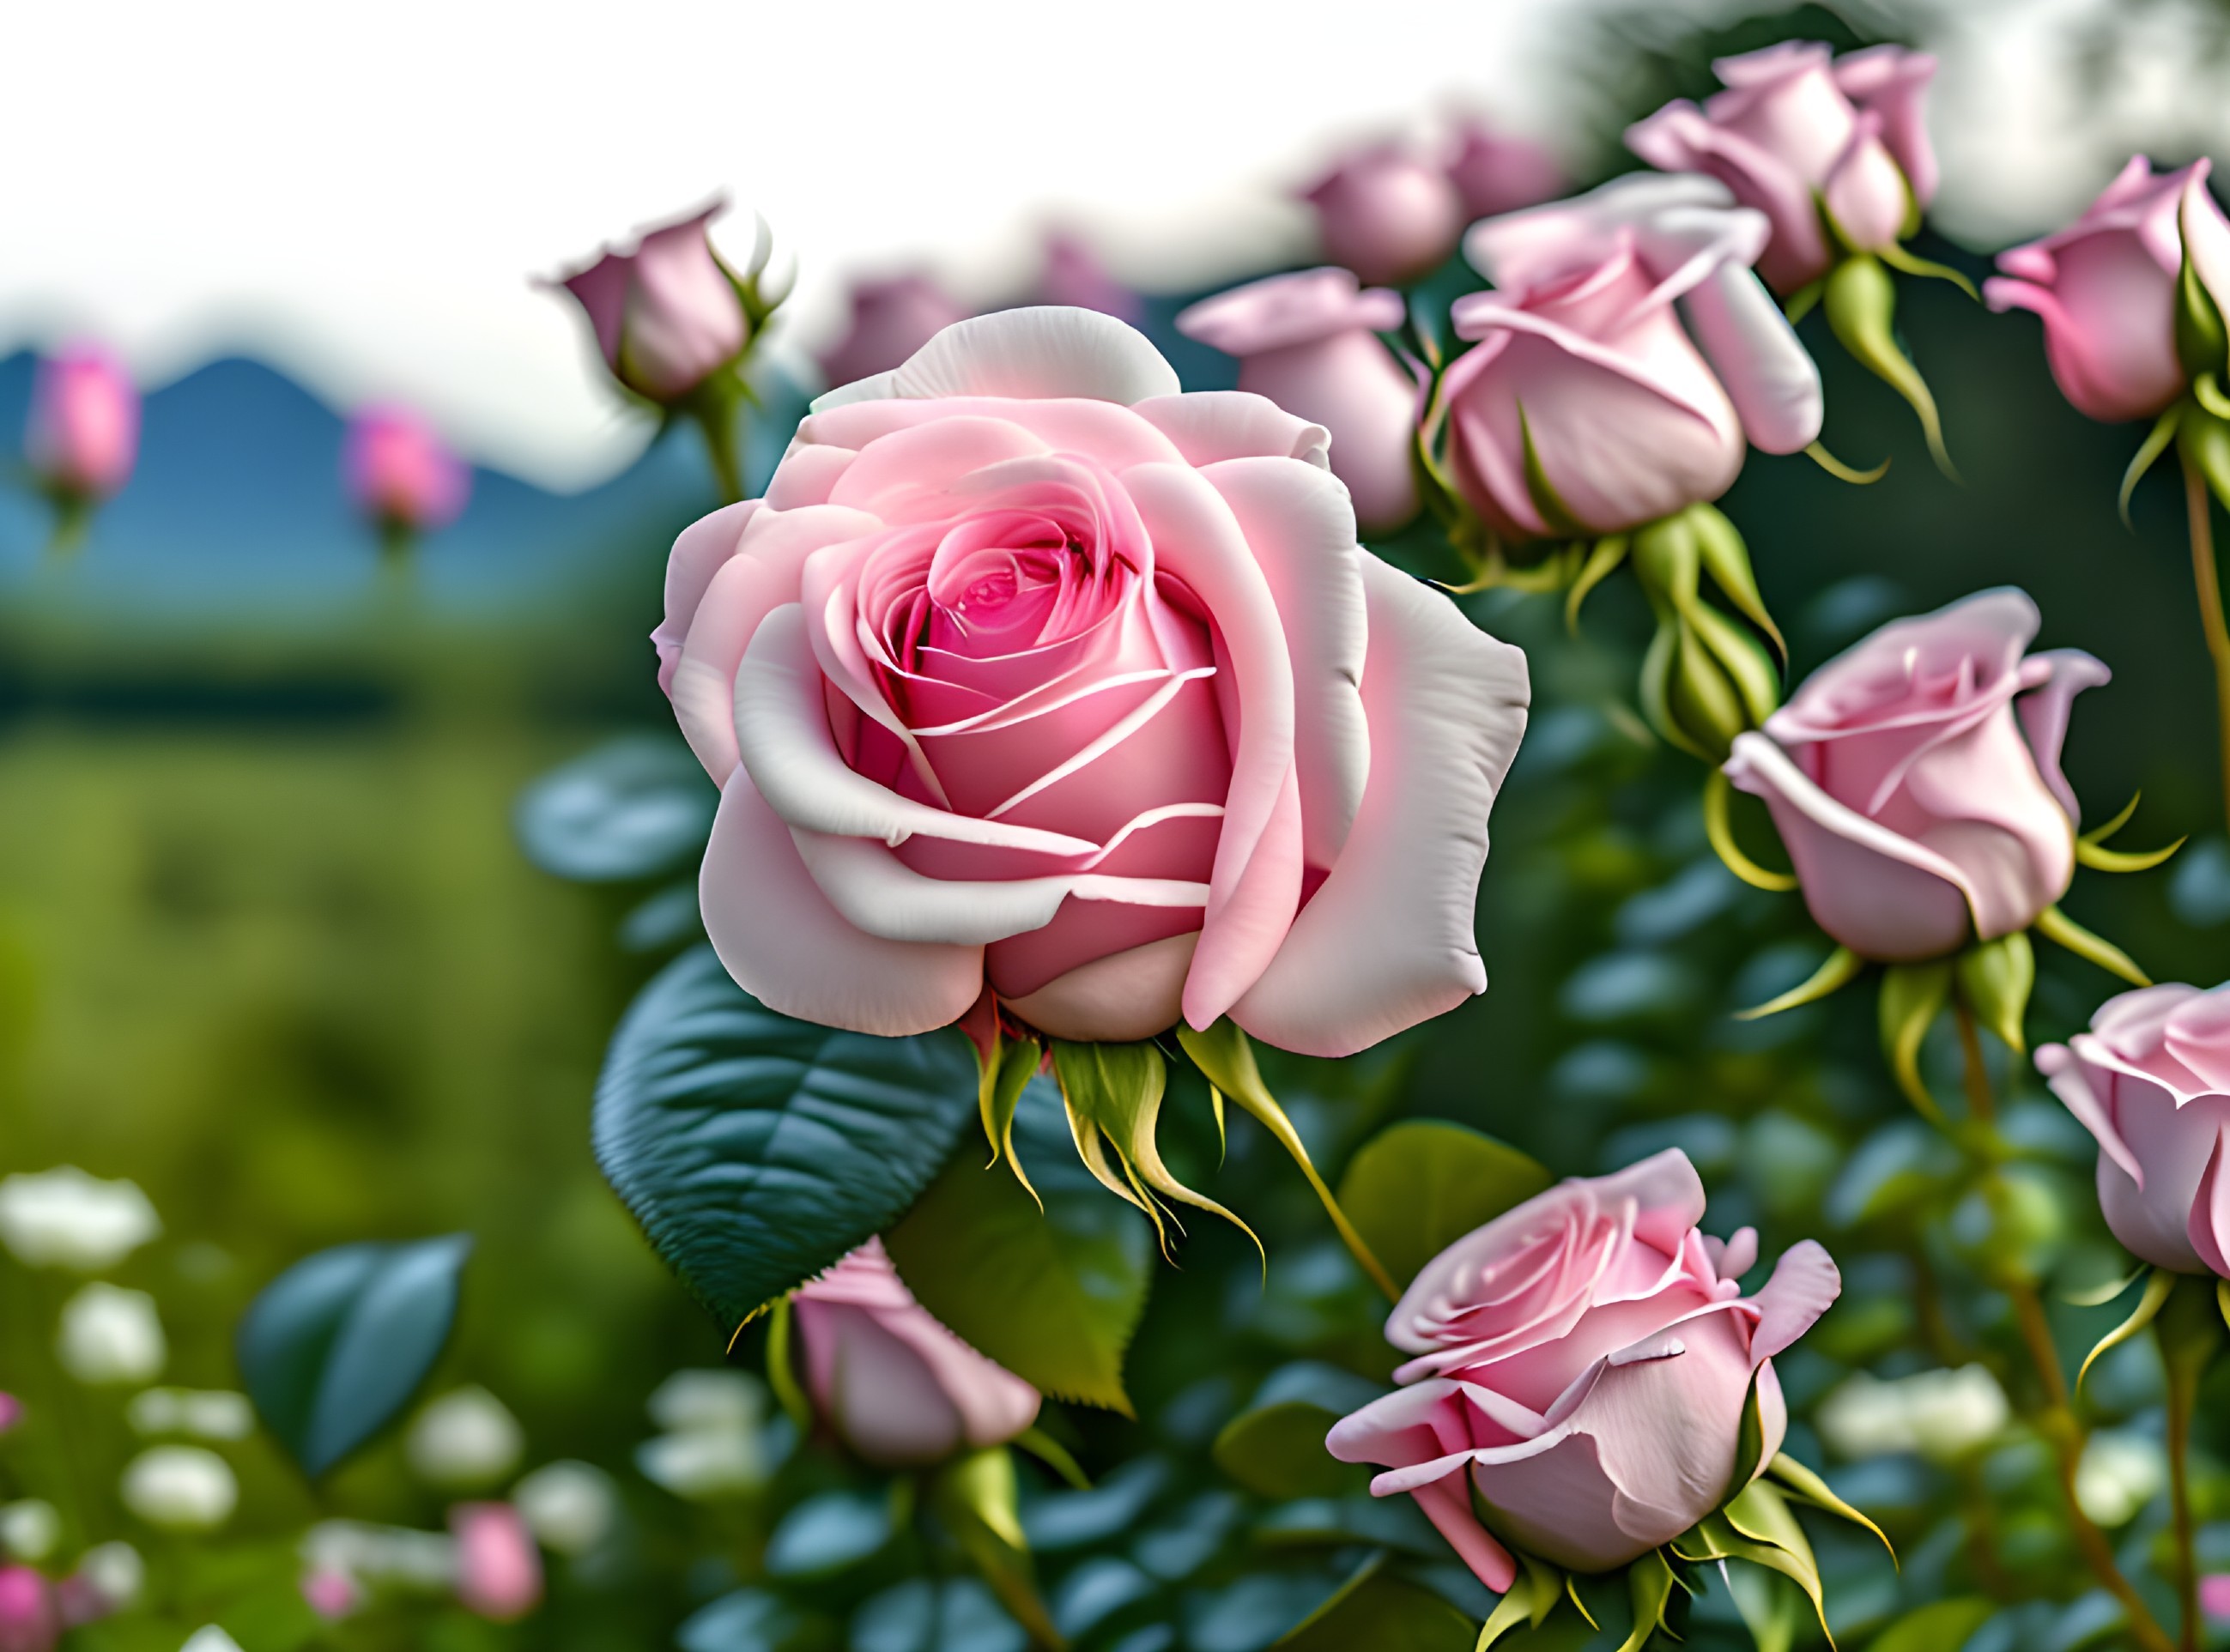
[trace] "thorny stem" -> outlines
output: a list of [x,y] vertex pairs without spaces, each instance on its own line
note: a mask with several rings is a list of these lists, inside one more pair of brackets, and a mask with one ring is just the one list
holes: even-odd
[[2220,762],[2226,821],[2230,821],[2230,624],[2226,622],[2212,532],[2209,495],[2206,479],[2197,464],[2187,453],[2182,459],[2191,555],[2200,618],[2215,678]]

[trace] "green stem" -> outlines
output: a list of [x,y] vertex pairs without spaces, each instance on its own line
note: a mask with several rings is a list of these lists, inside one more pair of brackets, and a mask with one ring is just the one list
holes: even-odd
[[686,410],[704,439],[708,457],[724,505],[739,502],[745,497],[744,481],[737,451],[738,426],[736,394],[714,380],[709,380],[687,401]]
[[2218,721],[2218,738],[2226,821],[2230,821],[2230,624],[2226,621],[2212,532],[2210,503],[2207,480],[2188,451],[2182,456],[2190,547],[2200,618],[2215,680]]
[[2200,1652],[2203,1623],[2200,1612],[2195,1525],[2190,1495],[2188,1462],[2191,1430],[2201,1372],[2192,1361],[2170,1351],[2167,1361],[2167,1446],[2169,1470],[2175,1584],[2182,1617],[2182,1652]]

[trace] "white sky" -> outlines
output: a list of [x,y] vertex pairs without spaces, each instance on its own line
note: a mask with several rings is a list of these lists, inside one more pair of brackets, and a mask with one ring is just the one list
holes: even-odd
[[[1034,270],[1038,227],[1056,218],[1085,231],[1132,276],[1204,281],[1305,245],[1305,221],[1281,196],[1342,139],[1398,127],[1469,97],[1518,129],[1553,133],[1577,21],[1603,0],[1122,0],[1086,7],[1070,0],[644,0],[599,5],[392,0],[371,7],[164,0],[160,3],[21,3],[8,16],[9,83],[0,117],[0,352],[83,331],[109,337],[157,383],[226,350],[263,356],[338,403],[394,395],[425,405],[474,456],[558,487],[591,483],[632,458],[644,433],[606,391],[568,305],[529,285],[636,226],[726,190],[737,205],[729,230],[745,248],[756,205],[802,271],[790,337],[816,342],[835,324],[847,274],[925,260],[976,299],[1018,290]],[[2183,93],[2174,49],[2112,109],[2091,99],[2079,125],[2052,42],[2055,25],[2106,0],[1967,0],[1930,32],[1949,55],[1937,129],[1948,173],[1942,220],[1982,239],[2002,239],[2080,204],[2112,169],[2099,149],[2162,132],[2161,112],[2220,106]]]

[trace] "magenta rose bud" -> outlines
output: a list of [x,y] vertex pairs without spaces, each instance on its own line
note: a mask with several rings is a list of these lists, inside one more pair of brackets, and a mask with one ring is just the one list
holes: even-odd
[[1086,308],[1110,315],[1135,326],[1144,318],[1144,305],[1139,294],[1112,275],[1086,241],[1073,234],[1057,231],[1047,235],[1045,244],[1045,260],[1038,285],[1035,302],[1044,305]]
[[2144,1261],[2175,1271],[2230,1276],[2230,1169],[2223,1161],[2230,1140],[2230,986],[2204,991],[2187,985],[2166,984],[2121,993],[2098,1009],[2088,1032],[2039,1049],[2034,1060],[2056,1094],[2099,1142],[2096,1186],[2107,1225],[2125,1248]]
[[1372,286],[1403,286],[1431,273],[1453,252],[1466,218],[1457,186],[1444,171],[1404,145],[1390,143],[1350,155],[1303,194],[1317,212],[1323,254]]
[[1937,67],[1933,57],[1889,45],[1836,57],[1824,43],[1789,42],[1717,61],[1713,67],[1726,88],[1701,106],[1677,99],[1627,131],[1627,147],[1650,164],[1667,172],[1698,172],[1724,182],[1738,201],[1767,215],[1772,235],[1757,266],[1776,292],[1789,293],[1827,273],[1837,249],[1820,208],[1824,201],[1835,235],[1852,251],[1879,251],[1899,240],[1913,212],[1932,201],[1938,171],[1924,125],[1924,99]]
[[344,447],[344,479],[351,498],[365,517],[380,525],[423,533],[447,525],[461,511],[470,492],[470,472],[422,417],[406,407],[390,405],[368,408],[351,420]]
[[1469,502],[1498,531],[1517,538],[1622,531],[1718,497],[1737,477],[1748,444],[1775,453],[1800,450],[1818,436],[1823,408],[1818,370],[1749,267],[1768,232],[1759,214],[1733,206],[1725,190],[1705,177],[1636,174],[1573,199],[1474,224],[1466,237],[1466,255],[1497,287],[1458,299],[1452,312],[1456,332],[1479,344],[1456,359],[1445,376],[1453,478]]
[[449,1526],[456,1544],[459,1600],[471,1613],[496,1623],[512,1623],[530,1614],[542,1599],[544,1582],[540,1554],[520,1514],[511,1504],[500,1502],[461,1503],[450,1509]]
[[122,363],[100,346],[81,343],[41,362],[35,376],[25,439],[26,459],[45,485],[57,494],[88,502],[106,498],[120,489],[132,474],[137,456],[141,411],[140,398]]
[[1545,149],[1533,142],[1501,133],[1482,120],[1467,118],[1457,126],[1444,168],[1458,193],[1466,222],[1511,212],[1551,200],[1566,191],[1567,178],[1563,168]]
[[1745,1227],[1724,1242],[1700,1234],[1705,1191],[1686,1156],[1672,1148],[1608,1177],[1568,1180],[1451,1245],[1419,1273],[1389,1317],[1387,1339],[1412,1358],[1394,1373],[1401,1387],[1337,1424],[1325,1443],[1334,1457],[1385,1467],[1370,1485],[1376,1496],[1408,1492],[1489,1589],[1508,1590],[1516,1573],[1508,1544],[1570,1570],[1593,1573],[1621,1565],[1681,1533],[1743,1488],[1735,1478],[1745,1414],[1754,1387],[1763,1445],[1753,1475],[1779,1450],[1787,1412],[1769,1359],[1795,1342],[1838,1296],[1840,1276],[1825,1250],[1808,1239],[1789,1250],[1756,1295],[1745,1298],[1737,1278],[1756,1262],[1756,1233]]
[[0,1566],[0,1652],[54,1652],[63,1628],[54,1590],[45,1577],[32,1568],[18,1565]]
[[806,1384],[816,1412],[844,1444],[866,1462],[885,1468],[926,1467],[965,1450],[1003,1444],[1032,1426],[1041,1398],[1032,1385],[978,1353],[920,1306],[898,1275],[879,1238],[874,1237],[796,1291],[790,1301],[803,1353]]
[[1758,732],[1738,735],[1724,770],[1736,787],[1765,800],[1793,863],[1812,916],[1829,935],[1862,957],[1886,961],[1923,961],[2026,929],[2065,892],[2072,877],[2078,803],[2059,763],[2074,695],[2111,677],[2104,665],[2079,650],[2026,653],[2041,620],[2033,602],[2020,590],[1997,589],[1969,597],[1924,617],[1893,621],[1820,668]]
[[4,1436],[13,1430],[22,1421],[23,1410],[21,1401],[11,1393],[0,1390],[0,1436]]
[[1007,310],[956,325],[898,369],[823,396],[803,421],[764,496],[705,517],[675,542],[655,643],[680,726],[724,794],[699,878],[708,935],[732,976],[768,1006],[808,1020],[892,1036],[955,1022],[990,987],[1014,1018],[1062,1039],[1129,1040],[1226,1016],[1272,1045],[1324,1056],[1351,1053],[1484,990],[1473,920],[1491,805],[1524,729],[1524,655],[1475,629],[1442,597],[1361,550],[1348,492],[1326,468],[1326,431],[1246,391],[1181,394],[1176,374],[1141,334],[1088,310]]
[[608,370],[628,389],[661,405],[677,402],[740,355],[749,340],[749,319],[733,280],[712,249],[706,226],[725,209],[722,202],[679,222],[644,232],[633,251],[605,250],[593,265],[561,280],[585,312]]
[[1175,318],[1178,331],[1241,359],[1239,389],[1266,396],[1289,412],[1324,427],[1331,433],[1330,467],[1349,488],[1359,525],[1367,531],[1391,530],[1406,524],[1419,509],[1413,453],[1421,390],[1415,378],[1374,335],[1400,327],[1405,312],[1402,295],[1384,287],[1362,291],[1354,274],[1345,268],[1327,267],[1259,280],[1194,305]]
[[2177,286],[2185,251],[2184,222],[2190,222],[2203,250],[2230,239],[2230,224],[2206,186],[2210,164],[2204,158],[2175,172],[2155,174],[2147,158],[2136,156],[2072,228],[1999,255],[2000,275],[1985,283],[1984,298],[1994,310],[2029,309],[2043,320],[2046,356],[2055,380],[2071,403],[2091,418],[2109,421],[2152,417],[2182,395],[2188,381],[2175,346]]
[[338,1623],[353,1615],[363,1604],[363,1591],[349,1574],[337,1570],[319,1569],[308,1572],[300,1580],[300,1590],[305,1602],[319,1617],[329,1623]]
[[850,321],[845,337],[816,357],[825,378],[832,387],[841,387],[899,367],[944,329],[966,318],[968,311],[934,281],[921,274],[907,274],[888,279],[858,282],[850,292]]

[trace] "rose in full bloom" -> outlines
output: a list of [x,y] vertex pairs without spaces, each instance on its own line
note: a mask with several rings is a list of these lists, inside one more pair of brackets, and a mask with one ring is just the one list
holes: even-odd
[[1464,222],[1463,203],[1456,185],[1442,169],[1404,144],[1375,145],[1347,156],[1303,195],[1316,210],[1323,255],[1374,286],[1402,286],[1418,280],[1439,267],[1454,249]]
[[1524,655],[1475,630],[1444,598],[1359,550],[1348,492],[1325,468],[1325,431],[1246,392],[1180,394],[1174,371],[1138,332],[1096,312],[1024,308],[959,323],[896,370],[822,398],[760,499],[730,507],[684,531],[669,562],[661,671],[683,731],[723,794],[699,881],[707,933],[736,980],[774,1009],[825,1024],[896,1036],[955,1022],[990,987],[1011,1015],[1063,1039],[1125,1040],[1230,1016],[1269,1043],[1325,1056],[1351,1052],[1484,989],[1473,919],[1491,804],[1524,730]]
[[918,1303],[875,1237],[794,1292],[791,1305],[802,1347],[806,1385],[817,1414],[858,1456],[879,1466],[895,1468],[931,1465],[966,1449],[1001,1445],[1026,1430],[1035,1420],[1041,1398],[1034,1388],[972,1348]]
[[1388,1320],[1388,1340],[1413,1357],[1394,1373],[1401,1387],[1335,1424],[1326,1445],[1336,1458],[1384,1466],[1370,1487],[1377,1496],[1408,1492],[1489,1589],[1507,1590],[1516,1572],[1507,1544],[1573,1571],[1596,1572],[1623,1565],[1684,1532],[1743,1488],[1734,1479],[1745,1413],[1754,1392],[1763,1439],[1759,1469],[1779,1450],[1787,1411],[1769,1359],[1795,1341],[1837,1297],[1840,1276],[1824,1249],[1808,1239],[1788,1250],[1758,1294],[1745,1298],[1737,1278],[1756,1262],[1756,1233],[1746,1227],[1723,1242],[1697,1231],[1706,1206],[1703,1184],[1683,1153],[1672,1148],[1609,1176],[1566,1180],[1455,1243],[1419,1272]]
[[710,242],[707,226],[725,208],[718,203],[684,220],[646,231],[633,251],[605,250],[593,265],[561,280],[585,312],[608,369],[623,386],[650,401],[667,405],[680,401],[714,373],[736,361],[750,340],[750,322],[734,276],[725,267]]
[[368,519],[383,526],[425,532],[448,524],[462,510],[470,491],[470,472],[426,421],[413,410],[396,404],[368,408],[351,421],[344,446],[344,479],[351,500]]
[[488,1621],[509,1623],[525,1617],[541,1603],[544,1580],[540,1553],[518,1508],[506,1502],[467,1502],[456,1505],[449,1513],[449,1525],[456,1546],[459,1601],[470,1611]]
[[1713,67],[1725,87],[1701,106],[1678,99],[1627,130],[1627,144],[1640,158],[1667,172],[1700,172],[1726,183],[1739,201],[1768,215],[1773,232],[1757,266],[1775,291],[1789,293],[1826,273],[1836,255],[1836,241],[1853,251],[1879,251],[1897,242],[1934,196],[1938,171],[1924,123],[1924,97],[1937,65],[1931,55],[1881,45],[1835,58],[1824,43],[1789,42],[1717,61]]
[[26,458],[46,487],[64,497],[90,502],[106,498],[123,487],[136,463],[141,414],[140,399],[127,371],[113,355],[95,344],[72,345],[40,363],[35,376],[25,439]]
[[1975,595],[1924,617],[1892,621],[1817,670],[1759,732],[1738,735],[1724,770],[1736,787],[1766,800],[1816,922],[1859,956],[1886,961],[1924,961],[2025,929],[2066,892],[2073,874],[2078,801],[2059,764],[2073,696],[2111,678],[2104,664],[2076,649],[2026,653],[2041,620],[2033,602],[2020,590],[2001,589]]
[[1179,331],[1241,359],[1239,389],[1266,396],[1290,412],[1324,427],[1331,433],[1330,467],[1349,488],[1359,524],[1366,530],[1389,530],[1403,524],[1417,513],[1418,499],[1412,454],[1421,394],[1415,379],[1373,335],[1400,327],[1406,310],[1400,294],[1384,287],[1363,290],[1350,270],[1331,267],[1261,280],[1195,304],[1175,318]]
[[2159,1267],[2192,1274],[2208,1270],[2230,1278],[2230,1169],[2223,1162],[2230,1141],[2230,985],[2206,991],[2182,984],[2164,984],[2119,994],[2098,1009],[2088,1032],[2038,1050],[2035,1059],[2056,1094],[2098,1141],[2097,1189],[2109,1228],[2132,1254]]
[[851,288],[849,326],[843,337],[817,357],[818,363],[830,385],[841,386],[898,368],[942,330],[964,318],[968,311],[932,280],[917,273],[859,282]]
[[1985,283],[1984,298],[1994,310],[2029,309],[2042,318],[2046,354],[2055,381],[2072,404],[2093,419],[2109,421],[2153,417],[2182,394],[2188,382],[2176,340],[2177,287],[2188,243],[2198,273],[2220,305],[2230,293],[2220,277],[2230,274],[2230,223],[2206,186],[2210,164],[2203,158],[2179,170],[2156,175],[2144,156],[2134,157],[2073,226],[1999,255],[2000,275]]
[[1553,199],[1565,191],[1567,182],[1563,169],[1547,151],[1533,142],[1502,132],[1476,118],[1461,120],[1453,134],[1444,170],[1460,197],[1466,222],[1511,212]]
[[1622,531],[1721,495],[1738,474],[1747,442],[1771,453],[1799,451],[1818,436],[1823,408],[1818,370],[1750,267],[1768,232],[1761,215],[1733,206],[1725,189],[1705,177],[1640,175],[1617,180],[1584,196],[1475,224],[1466,236],[1465,254],[1497,287],[1456,301],[1454,331],[1479,343],[1456,360],[1445,376],[1453,479],[1468,500],[1498,531],[1518,537]]

